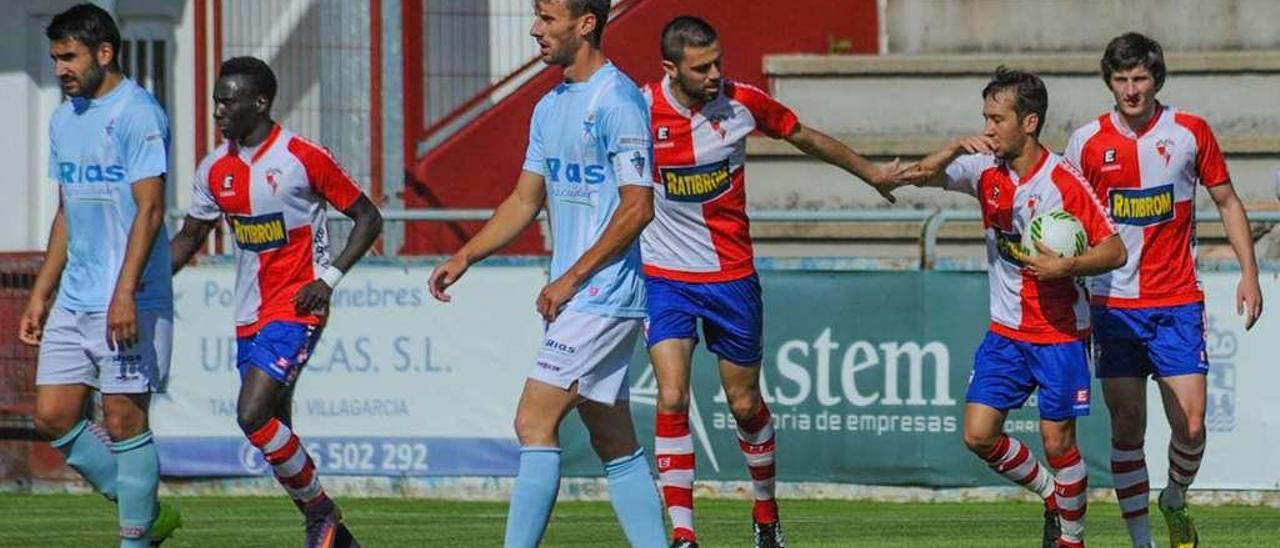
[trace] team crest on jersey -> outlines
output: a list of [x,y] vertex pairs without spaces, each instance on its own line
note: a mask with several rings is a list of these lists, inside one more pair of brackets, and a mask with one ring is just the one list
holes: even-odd
[[709,201],[722,195],[729,190],[732,184],[729,167],[728,158],[719,162],[696,166],[672,168],[660,168],[661,183],[664,185],[666,198],[674,201],[699,203]]
[[1171,161],[1174,145],[1175,143],[1173,139],[1169,138],[1164,138],[1156,142],[1155,147],[1156,151],[1163,159],[1167,167]]
[[277,177],[283,172],[276,168],[270,168],[265,174],[265,179],[271,190],[273,195],[277,193],[278,187],[278,182]]
[[238,247],[247,251],[260,252],[282,248],[288,243],[288,233],[284,222],[283,213],[278,212],[257,216],[234,216],[230,217],[232,231]]
[[1135,189],[1118,188],[1111,191],[1108,204],[1112,218],[1116,223],[1134,226],[1148,226],[1158,224],[1174,218],[1174,195],[1172,183],[1156,187]]
[[643,178],[645,176],[647,164],[647,160],[643,152],[639,151],[635,151],[630,160],[630,164],[634,169],[637,177]]

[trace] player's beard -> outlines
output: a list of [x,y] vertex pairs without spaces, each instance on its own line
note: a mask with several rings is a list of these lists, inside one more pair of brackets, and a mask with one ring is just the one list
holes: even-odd
[[92,98],[100,88],[105,78],[106,73],[106,69],[95,63],[91,63],[83,75],[77,77],[78,90],[74,93],[69,93],[69,95],[82,98]]
[[705,104],[715,100],[719,93],[719,86],[710,91],[700,85],[691,86],[681,77],[677,75],[675,79],[675,83],[687,97],[694,99],[700,104]]
[[568,67],[573,63],[576,53],[583,43],[581,39],[571,35],[569,38],[564,41],[560,42],[560,47],[551,49],[548,54],[548,64],[557,66]]

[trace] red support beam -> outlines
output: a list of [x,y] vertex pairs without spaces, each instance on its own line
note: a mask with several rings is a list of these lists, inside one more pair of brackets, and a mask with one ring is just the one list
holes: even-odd
[[371,175],[370,190],[372,200],[379,206],[384,205],[383,159],[382,110],[382,19],[381,0],[370,0],[370,93],[371,105],[370,112],[371,122],[370,171]]
[[194,0],[194,36],[195,46],[194,50],[195,64],[194,84],[195,104],[194,114],[195,118],[195,137],[194,141],[196,162],[202,161],[208,152],[208,105],[209,98],[208,85],[207,16],[208,5],[207,0]]
[[424,122],[424,86],[425,54],[423,39],[424,0],[402,0],[402,56],[403,112],[403,158],[406,168],[417,160],[416,145],[420,138]]

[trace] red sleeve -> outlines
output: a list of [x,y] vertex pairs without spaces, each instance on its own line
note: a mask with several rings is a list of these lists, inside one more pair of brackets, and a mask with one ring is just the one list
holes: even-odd
[[1188,129],[1193,135],[1196,141],[1197,155],[1196,159],[1197,171],[1203,185],[1207,187],[1214,186],[1228,182],[1230,178],[1226,163],[1215,136],[1207,122],[1200,117],[1179,111],[1175,116],[1175,121],[1180,125]]
[[314,191],[339,210],[345,212],[362,194],[362,190],[344,169],[340,166],[327,149],[304,140],[295,136],[288,145],[289,150],[304,166],[310,184]]
[[744,105],[752,115],[755,120],[756,128],[770,137],[775,139],[784,138],[795,132],[799,124],[797,117],[789,108],[774,99],[762,90],[748,84],[734,81],[727,84],[729,97]]
[[1078,171],[1064,160],[1053,170],[1052,179],[1062,197],[1064,210],[1080,220],[1088,237],[1089,245],[1094,246],[1115,233],[1114,227],[1105,209],[1088,183]]

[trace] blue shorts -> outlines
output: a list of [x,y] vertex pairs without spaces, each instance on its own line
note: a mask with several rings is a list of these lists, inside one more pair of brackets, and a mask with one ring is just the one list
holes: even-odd
[[1058,421],[1088,415],[1090,408],[1090,376],[1086,344],[1082,341],[1048,344],[1040,344],[1014,340],[989,331],[975,354],[973,370],[966,396],[966,402],[983,404],[1002,411],[1021,407],[1034,391],[1038,390],[1038,406],[1041,419]]
[[295,381],[309,358],[319,338],[321,330],[318,326],[284,321],[274,321],[268,323],[253,335],[237,338],[237,366],[243,379],[249,367],[260,369],[282,384],[289,386]]
[[1093,306],[1091,310],[1094,329],[1094,342],[1097,359],[1097,376],[1101,378],[1132,377],[1169,377],[1190,374],[1207,374],[1209,366],[1206,348],[1204,310],[1203,303],[1196,302],[1178,306],[1131,309]]
[[649,347],[668,339],[697,339],[696,324],[700,318],[709,350],[721,358],[740,365],[754,366],[760,363],[763,355],[762,333],[763,329],[763,308],[761,287],[756,273],[748,277],[726,282],[698,283],[681,282],[646,276],[647,305],[646,340]]

